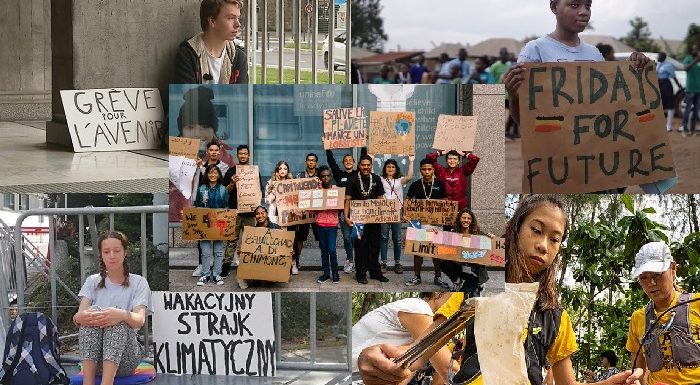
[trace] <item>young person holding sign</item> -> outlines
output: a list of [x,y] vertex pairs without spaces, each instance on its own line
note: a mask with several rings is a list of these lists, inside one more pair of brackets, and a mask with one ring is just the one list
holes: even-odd
[[438,181],[442,182],[446,188],[446,199],[458,202],[458,209],[461,210],[467,207],[468,178],[475,170],[480,158],[471,152],[464,152],[465,162],[460,167],[461,155],[455,150],[451,150],[446,153],[446,161],[447,167],[442,166],[438,161],[438,158],[443,155],[443,151],[439,150],[436,152],[427,154],[425,159],[429,160],[435,169],[435,175]]
[[[380,225],[375,223],[366,223],[361,238],[355,239],[356,279],[358,283],[367,284],[368,282],[366,275],[368,270],[371,279],[375,279],[381,282],[386,282],[390,281],[381,272],[379,261],[379,243]],[[351,228],[355,225],[354,220],[350,216],[350,200],[383,199],[385,193],[379,176],[371,172],[372,166],[372,158],[368,155],[364,155],[360,158],[359,167],[359,173],[350,179],[346,188],[344,214],[346,224]]]
[[175,70],[174,83],[179,84],[243,84],[248,83],[248,75],[247,60],[245,52],[242,48],[235,46],[234,41],[240,31],[241,24],[240,19],[243,6],[242,0],[203,0],[200,5],[200,23],[202,32],[183,42],[179,45],[175,61]]
[[[298,274],[298,269],[300,266],[300,260],[304,242],[308,239],[309,231],[311,227],[310,223],[296,224],[295,239],[295,261],[292,266],[292,274],[294,275]],[[314,153],[310,153],[306,155],[305,161],[306,169],[298,174],[296,178],[307,178],[318,177],[318,170],[317,166],[318,160],[318,156]],[[314,236],[317,240],[318,238],[316,231],[314,229]]]
[[[462,281],[463,283],[460,290],[465,293],[470,297],[478,296],[483,289],[483,285],[489,278],[487,270],[485,266],[474,264],[465,264],[470,268],[471,272],[467,273],[463,271],[463,264],[448,260],[442,261],[442,270],[452,282],[456,283]],[[452,231],[458,233],[464,236],[475,235],[481,235],[485,234],[479,229],[476,216],[471,209],[465,208],[458,212]],[[493,237],[492,233],[487,236]],[[458,290],[457,285],[454,290]]]
[[[336,244],[338,220],[338,214],[339,210],[332,209],[318,212],[314,226],[318,239],[321,251],[321,258],[323,273],[318,279],[318,283],[323,283],[332,278],[334,284],[340,283],[338,268],[336,249]],[[318,171],[321,188],[326,189],[334,188],[331,183],[331,172],[328,166],[321,166]]]
[[[381,179],[385,193],[384,195],[385,199],[398,199],[401,205],[403,204],[403,189],[412,179],[414,175],[413,166],[416,155],[409,155],[408,175],[403,176],[396,160],[392,159],[388,159],[384,164]],[[387,263],[386,265],[388,251],[389,233],[392,233],[394,253],[394,271],[398,274],[403,274],[403,268],[400,262],[402,252],[401,231],[401,222],[385,223],[381,224],[381,238],[380,245],[381,267],[382,273],[387,272]]]
[[[423,159],[420,163],[420,171],[422,178],[412,183],[409,188],[407,195],[408,199],[445,199],[447,195],[445,184],[435,178],[433,162],[428,159]],[[410,280],[405,282],[405,286],[413,286],[421,283],[421,270],[423,261],[423,257],[414,255],[414,270],[415,276]],[[442,288],[446,289],[450,288],[448,284],[441,280],[442,270],[441,266],[442,260],[433,257],[433,262],[435,273],[434,284]],[[413,218],[405,218],[410,221]]]
[[101,384],[112,385],[116,376],[130,376],[138,366],[141,359],[144,355],[144,351],[137,339],[137,331],[143,327],[147,315],[152,314],[151,293],[147,280],[141,276],[129,273],[127,261],[128,239],[122,232],[113,231],[101,235],[97,242],[100,255],[100,273],[88,276],[78,295],[81,299],[78,311],[73,317],[73,321],[78,327],[79,343],[84,385],[94,385],[96,375],[101,374]]
[[[205,170],[205,174],[207,178],[207,183],[200,185],[197,191],[197,195],[195,207],[200,207],[216,209],[228,208],[228,193],[222,183],[222,176],[221,172],[217,166],[212,164],[207,166]],[[199,241],[202,265],[200,278],[197,283],[197,286],[203,286],[210,280],[218,285],[223,285],[224,282],[221,273],[225,245],[223,240],[203,240]],[[211,266],[210,259],[213,256],[213,271],[210,271]]]

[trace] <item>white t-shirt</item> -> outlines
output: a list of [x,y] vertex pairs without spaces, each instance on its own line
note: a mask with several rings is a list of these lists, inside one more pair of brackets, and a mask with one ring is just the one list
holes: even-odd
[[547,35],[526,43],[521,51],[518,58],[519,63],[565,62],[586,61],[604,61],[602,54],[595,46],[581,42],[575,47],[571,47],[558,41]]
[[220,74],[223,61],[225,56],[224,52],[223,50],[219,58],[213,57],[209,52],[205,50],[206,52],[206,57],[208,64],[210,73],[214,79],[210,81],[209,80],[209,84],[218,84],[219,82]]
[[394,179],[388,180],[387,178],[381,177],[381,179],[385,193],[384,196],[387,199],[399,199],[401,207],[403,203],[403,186],[401,183],[401,179]]
[[369,346],[382,343],[389,343],[395,345],[404,345],[414,341],[410,333],[399,321],[398,313],[402,312],[416,314],[424,314],[433,318],[434,313],[426,301],[419,298],[406,298],[382,306],[370,312],[361,318],[352,328],[352,342],[353,348],[352,353],[353,367],[353,371],[358,371],[357,360],[363,349]]
[[136,307],[142,305],[147,308],[146,314],[152,314],[151,292],[148,282],[142,276],[134,274],[129,274],[129,286],[122,286],[121,283],[113,283],[107,276],[104,288],[97,288],[102,276],[98,274],[93,274],[87,278],[78,295],[80,298],[85,297],[91,299],[91,305],[95,305],[103,308],[114,307],[131,311]]

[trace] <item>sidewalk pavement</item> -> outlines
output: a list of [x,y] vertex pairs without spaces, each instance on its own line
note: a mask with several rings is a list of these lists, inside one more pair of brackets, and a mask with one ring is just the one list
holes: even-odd
[[[320,248],[308,247],[302,250],[300,274],[291,276],[288,283],[261,283],[255,286],[251,284],[246,291],[336,292],[387,292],[410,291],[441,291],[445,290],[433,284],[434,270],[431,258],[424,258],[421,277],[423,283],[413,286],[407,286],[403,283],[413,277],[413,257],[409,255],[402,255],[401,262],[404,268],[403,274],[396,274],[393,270],[393,250],[389,248],[389,269],[385,275],[391,281],[384,283],[369,278],[369,283],[365,285],[357,282],[353,274],[340,273],[341,283],[335,285],[329,281],[322,284],[315,282],[321,274]],[[237,291],[241,290],[235,278],[235,271],[225,279],[225,284],[218,286],[210,283],[204,286],[196,286],[197,278],[190,276],[198,261],[197,248],[182,248],[170,248],[169,253],[170,264],[169,281],[169,291]],[[489,270],[490,279],[485,284],[484,296],[496,294],[504,290],[505,274],[502,269]],[[345,253],[342,249],[338,251],[339,267],[341,270],[345,259]],[[451,282],[443,273],[442,279],[447,282]]]
[[18,193],[69,193],[73,192],[114,193],[151,193],[155,191],[168,191],[168,154],[166,150],[146,150],[74,153],[72,149],[46,144],[46,122],[42,121],[32,122],[0,122],[0,190]]

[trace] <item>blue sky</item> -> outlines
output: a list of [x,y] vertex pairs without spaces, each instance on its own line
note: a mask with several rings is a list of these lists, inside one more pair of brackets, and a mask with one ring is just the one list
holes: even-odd
[[[521,39],[529,35],[543,35],[552,31],[555,25],[554,15],[549,11],[548,0],[430,0],[382,0],[383,10],[381,14],[385,21],[385,32],[390,36],[384,50],[396,50],[399,44],[403,50],[416,49],[430,50],[433,46],[431,41],[437,45],[443,42],[457,42],[474,44],[490,37],[510,37]],[[630,29],[628,21],[636,16],[643,17],[649,24],[654,37],[662,36],[669,39],[683,39],[691,22],[700,23],[700,0],[594,0],[591,19],[595,30],[589,33],[609,35],[620,37],[626,35]]]

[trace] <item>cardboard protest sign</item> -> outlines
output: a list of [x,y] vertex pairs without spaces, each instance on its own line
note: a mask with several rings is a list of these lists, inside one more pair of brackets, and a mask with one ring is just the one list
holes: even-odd
[[368,152],[371,154],[415,154],[415,124],[416,118],[414,112],[390,112],[370,111],[369,136],[369,144]]
[[655,68],[652,62],[639,74],[627,61],[618,62],[574,63],[528,63],[525,68],[525,79],[519,89],[523,160],[524,164],[523,193],[583,193],[659,181],[676,176],[668,135],[665,130],[664,116]]
[[323,123],[324,133],[323,135],[324,149],[362,147],[366,146],[366,139],[367,135],[366,124],[366,118],[363,107],[357,107],[355,108],[341,108],[327,109],[323,110]]
[[182,231],[182,240],[232,240],[234,236],[236,219],[237,210],[223,209],[195,208],[183,208]]
[[201,139],[197,138],[193,138],[177,137],[169,136],[169,156],[183,156],[187,158],[196,160],[198,153]]
[[260,177],[258,165],[236,165],[236,175],[240,178],[236,185],[237,187],[237,208],[238,212],[251,212],[262,202],[262,192],[260,188]]
[[171,156],[169,158],[169,179],[178,189],[186,199],[190,199],[197,186],[198,180],[198,169],[196,164],[196,160],[183,156]]
[[345,190],[344,186],[339,188],[320,189],[308,190],[302,190],[298,192],[299,199],[298,202],[298,208],[305,210],[323,210],[336,209],[340,210],[344,209]]
[[281,226],[289,226],[297,224],[310,223],[314,223],[316,214],[312,211],[304,211],[299,209],[299,191],[317,189],[319,184],[317,178],[300,178],[298,179],[291,179],[274,182],[272,187],[276,198],[275,201],[278,213],[278,224]]
[[292,263],[292,253],[295,235],[293,231],[270,229],[263,227],[255,227],[245,226],[241,236],[241,254],[236,278],[262,280],[274,282],[288,282]]
[[66,118],[75,152],[100,151],[111,151],[145,149],[158,149],[162,142],[164,133],[162,128],[164,116],[159,90],[155,88],[117,88],[114,89],[64,90],[60,91]]
[[460,153],[466,151],[473,151],[477,125],[477,117],[473,116],[446,115],[442,114],[439,116],[432,147],[436,149],[447,151],[452,150],[456,150]]
[[492,238],[481,235],[471,235],[467,236],[457,233],[441,231],[435,232],[428,230],[409,227],[406,232],[406,238],[404,252],[408,254],[454,261],[462,263],[472,263],[481,265],[503,267],[505,266],[505,238]]
[[431,199],[406,199],[403,206],[404,216],[409,218],[409,220],[418,219],[423,223],[435,225],[453,225],[455,221],[458,211],[458,202],[445,200]]
[[277,359],[276,354],[276,344],[273,323],[272,293],[240,293],[172,292],[158,291],[152,293],[153,323],[159,327],[153,329],[153,364],[158,373],[210,375],[262,376],[275,376]]
[[365,224],[372,223],[385,223],[400,222],[400,203],[398,199],[370,199],[366,200],[350,200],[350,216],[353,222]]

